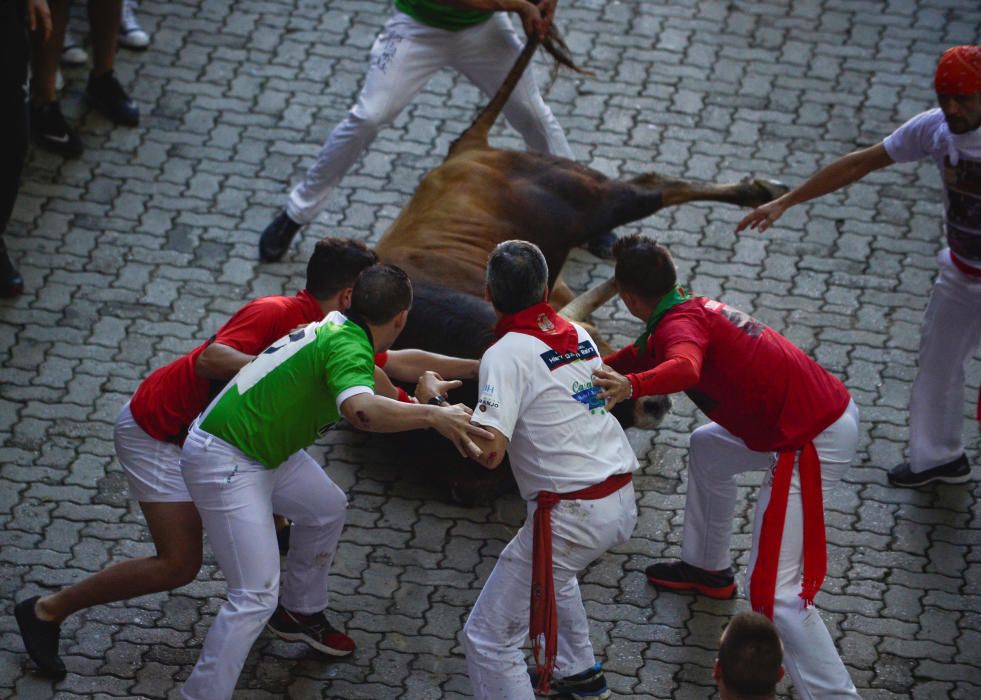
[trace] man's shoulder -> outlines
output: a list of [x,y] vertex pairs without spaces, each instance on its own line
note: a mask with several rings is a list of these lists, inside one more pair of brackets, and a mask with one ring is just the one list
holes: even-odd
[[886,151],[893,160],[900,162],[915,160],[946,149],[945,143],[950,134],[942,110],[938,107],[920,113],[912,117],[890,134],[883,142]]

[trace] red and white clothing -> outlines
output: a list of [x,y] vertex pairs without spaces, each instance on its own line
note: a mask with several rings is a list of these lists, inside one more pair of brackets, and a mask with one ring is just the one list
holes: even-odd
[[[605,359],[609,366],[630,378],[636,388],[654,385],[659,366],[680,345],[695,353],[699,368],[685,393],[714,421],[694,431],[690,446],[689,477],[681,558],[688,564],[712,571],[726,569],[731,563],[732,520],[737,498],[736,475],[745,471],[774,468],[776,452],[797,451],[813,441],[820,464],[821,491],[826,494],[835,486],[855,455],[858,439],[858,410],[842,383],[779,334],[744,313],[719,302],[699,297],[680,303],[665,314],[649,337],[643,354],[632,345]],[[785,645],[786,665],[801,698],[859,697],[826,629],[813,606],[805,607],[800,597],[803,562],[803,515],[799,467],[794,463],[776,573],[772,618]],[[749,572],[753,571],[760,550],[761,524],[771,497],[772,470],[757,503]]]
[[910,468],[915,474],[949,462],[965,454],[962,433],[966,367],[981,340],[981,128],[961,135],[951,133],[940,109],[936,108],[915,116],[885,139],[883,144],[888,155],[896,162],[909,162],[932,157],[937,164],[944,188],[945,220],[948,247],[938,254],[939,272],[922,322],[918,372],[912,388],[910,408]]
[[191,423],[224,385],[198,375],[195,368],[197,359],[211,343],[219,343],[249,355],[255,355],[299,325],[321,320],[324,314],[319,302],[305,290],[292,297],[272,296],[251,301],[236,312],[213,337],[187,354],[158,369],[143,381],[131,399],[119,413],[114,430],[117,456],[127,475],[131,497],[142,502],[188,502],[192,500],[184,484],[179,463],[180,449]]
[[[503,552],[483,588],[465,626],[464,639],[468,670],[476,698],[526,700],[535,698],[520,646],[528,636],[532,569],[534,500],[540,490],[567,494],[602,482],[612,475],[635,472],[638,462],[622,429],[596,396],[590,375],[601,363],[595,344],[583,329],[573,325],[578,342],[567,352],[558,352],[540,339],[524,333],[508,332],[483,355],[480,367],[480,395],[472,422],[498,430],[509,439],[508,456],[522,497],[528,500],[528,519]],[[552,566],[557,609],[558,645],[554,676],[560,678],[582,672],[595,664],[576,574],[610,548],[628,540],[635,526],[637,514],[632,483],[596,500],[562,500],[552,509]]]

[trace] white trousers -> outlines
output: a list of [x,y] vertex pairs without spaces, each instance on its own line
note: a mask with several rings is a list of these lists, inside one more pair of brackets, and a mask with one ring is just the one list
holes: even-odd
[[910,406],[910,464],[912,472],[921,472],[954,460],[964,454],[963,427],[964,393],[966,368],[981,340],[981,278],[969,276],[957,269],[951,261],[949,248],[938,254],[939,271],[921,326],[918,372],[912,388]]
[[[310,223],[324,207],[328,196],[382,128],[392,122],[440,68],[449,67],[464,75],[489,97],[497,92],[523,46],[505,13],[498,12],[485,22],[456,32],[429,27],[396,10],[372,45],[369,65],[364,84],[355,104],[346,117],[328,136],[320,153],[302,181],[291,191],[286,212],[294,222]],[[549,153],[572,159],[572,153],[561,127],[539,93],[530,68],[524,74],[503,109],[504,116],[519,133],[530,150]],[[467,124],[460,124],[457,130],[460,134]]]
[[345,519],[346,496],[305,451],[296,452],[274,470],[267,469],[232,446],[194,426],[189,433],[182,452],[181,465],[185,481],[200,514],[209,542],[228,584],[228,596],[205,639],[200,658],[183,688],[183,696],[188,699],[215,700],[230,698],[250,649],[276,608],[280,582],[280,563],[273,513],[278,513],[294,521],[281,600],[285,608],[305,615],[322,611],[328,603],[327,579]]
[[114,428],[114,438],[115,452],[127,478],[131,499],[140,502],[156,503],[165,502],[188,502],[192,500],[184,482],[180,467],[181,448],[177,444],[157,440],[145,432],[135,421],[128,401],[118,413]]
[[[503,551],[482,590],[464,627],[464,643],[468,671],[475,698],[489,700],[531,700],[535,698],[521,646],[528,640],[533,542],[533,516],[536,504],[529,501],[527,519],[520,530]],[[562,678],[584,671],[595,664],[587,620],[576,574],[612,547],[627,541],[636,526],[637,513],[633,484],[628,484],[615,493],[598,500],[561,501],[552,510],[553,572],[557,609],[558,641],[555,677]]]
[[[821,618],[814,606],[805,608],[800,597],[803,560],[803,518],[798,467],[795,463],[781,545],[774,603],[774,624],[784,644],[785,654],[784,664],[802,700],[824,698],[860,698]],[[723,570],[731,564],[730,546],[733,516],[737,498],[736,475],[746,471],[771,469],[775,463],[774,453],[750,451],[743,441],[714,422],[695,429],[691,438],[688,487],[681,558],[691,565],[710,570]],[[859,412],[853,400],[841,417],[813,440],[821,464],[822,492],[828,495],[838,483],[855,455],[858,442]],[[751,555],[746,577],[748,581],[756,561],[763,515],[771,498],[772,471],[760,492],[755,512]]]

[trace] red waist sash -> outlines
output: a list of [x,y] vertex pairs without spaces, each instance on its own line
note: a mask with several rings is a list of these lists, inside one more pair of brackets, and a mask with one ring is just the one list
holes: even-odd
[[[537,506],[534,516],[532,584],[531,589],[530,635],[537,673],[537,692],[548,693],[557,653],[557,618],[552,563],[552,544],[551,509],[562,500],[598,500],[616,492],[632,481],[632,473],[613,475],[601,483],[572,492],[560,493],[540,491],[536,497]],[[544,659],[541,651],[544,641]]]
[[[750,600],[753,610],[773,619],[774,599],[780,552],[796,452],[792,450],[780,453],[773,475],[770,499],[763,517],[758,552],[750,583]],[[805,606],[811,605],[825,577],[827,569],[827,554],[820,461],[812,442],[808,442],[800,452],[799,467],[803,516],[803,569],[801,597]]]

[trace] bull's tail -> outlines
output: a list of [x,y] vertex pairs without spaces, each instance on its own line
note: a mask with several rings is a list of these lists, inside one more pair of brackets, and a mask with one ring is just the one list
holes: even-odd
[[499,89],[487,105],[480,112],[472,123],[457,140],[452,143],[448,153],[447,159],[461,151],[476,147],[483,147],[487,145],[489,132],[527,67],[539,43],[538,39],[529,37],[524,48]]
[[[496,94],[468,128],[450,147],[447,158],[451,157],[457,152],[471,148],[487,146],[489,132],[527,67],[539,43],[538,39],[529,37],[524,48]],[[569,48],[553,23],[541,45],[551,55],[555,62],[555,67],[564,66],[582,74],[591,75],[588,71],[583,70],[572,60]]]

